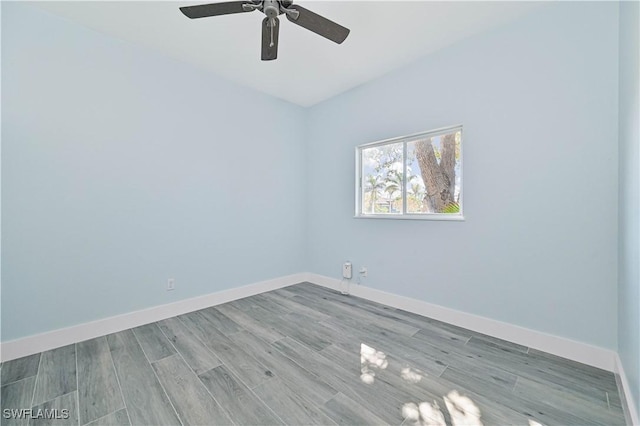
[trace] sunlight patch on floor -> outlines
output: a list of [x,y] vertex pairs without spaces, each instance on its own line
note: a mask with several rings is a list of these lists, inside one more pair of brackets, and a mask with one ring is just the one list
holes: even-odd
[[362,342],[360,351],[361,365],[361,375],[360,377],[362,381],[367,384],[373,384],[375,380],[375,370],[382,369],[386,369],[388,365],[388,361],[386,359],[386,354],[371,347],[363,343]]
[[[469,398],[459,394],[458,390],[453,390],[443,397],[447,410],[451,418],[451,426],[483,426],[481,419],[481,412],[477,405]],[[434,403],[422,402],[418,404],[412,402],[404,404],[402,408],[402,414],[407,423],[413,426],[447,426],[444,414],[437,401],[432,402]],[[531,424],[529,426],[536,426]]]
[[412,369],[411,367],[406,367],[401,370],[401,378],[410,383],[414,384],[418,383],[422,379],[422,375],[420,371]]

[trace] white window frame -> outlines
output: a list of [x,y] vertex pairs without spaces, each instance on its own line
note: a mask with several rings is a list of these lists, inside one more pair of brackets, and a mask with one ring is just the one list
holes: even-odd
[[[463,147],[464,143],[463,130],[463,125],[456,125],[399,137],[363,144],[355,147],[355,165],[356,169],[355,190],[355,197],[356,203],[355,214],[354,218],[367,219],[422,220],[463,221],[465,220],[463,213],[463,194],[464,190],[463,171]],[[398,214],[368,214],[362,212],[362,199],[363,195],[362,176],[362,151],[368,148],[390,144],[403,143],[403,168],[405,168],[406,161],[407,143],[427,137],[433,137],[460,131],[461,135],[460,152],[459,163],[460,161],[460,190],[459,203],[460,209],[459,213],[424,213],[418,214],[406,213],[407,196],[406,181],[406,173],[403,173],[403,206],[402,213]]]

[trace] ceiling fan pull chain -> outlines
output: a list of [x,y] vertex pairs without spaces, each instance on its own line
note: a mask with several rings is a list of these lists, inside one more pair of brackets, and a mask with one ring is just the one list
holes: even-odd
[[274,31],[275,21],[276,20],[272,19],[270,21],[271,32],[270,33],[271,40],[270,41],[270,47],[272,47],[274,46],[273,35]]

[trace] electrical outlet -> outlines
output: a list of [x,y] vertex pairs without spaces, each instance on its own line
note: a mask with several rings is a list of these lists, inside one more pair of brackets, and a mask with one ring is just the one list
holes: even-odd
[[364,278],[366,278],[368,275],[368,269],[365,267],[361,267],[361,269],[359,271],[360,276]]
[[167,291],[171,291],[175,289],[175,279],[171,278],[169,278],[167,282]]

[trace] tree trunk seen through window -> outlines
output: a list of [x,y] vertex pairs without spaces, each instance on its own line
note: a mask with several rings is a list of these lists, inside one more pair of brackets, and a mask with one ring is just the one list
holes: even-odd
[[455,133],[441,136],[441,146],[440,159],[439,163],[432,142],[432,138],[427,138],[416,142],[416,153],[422,177],[426,188],[425,201],[430,212],[437,213],[443,213],[447,207],[458,202],[455,199]]

